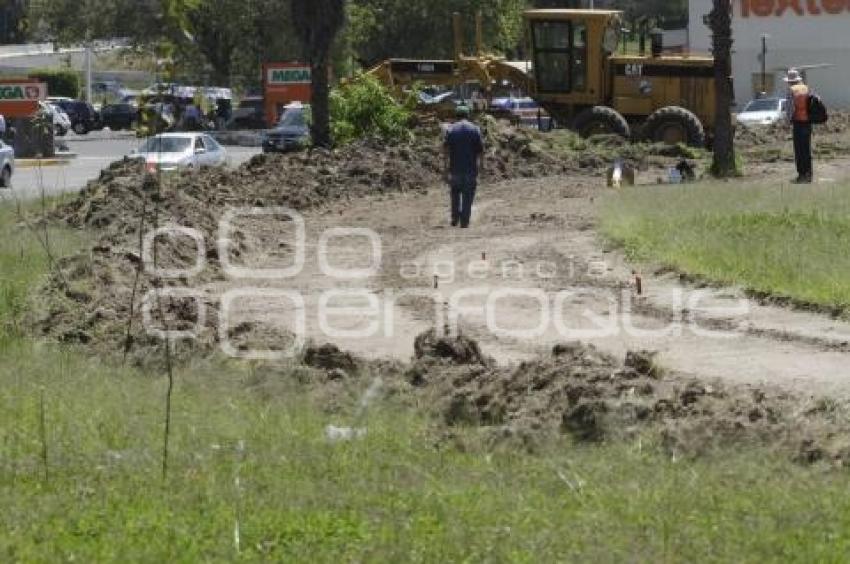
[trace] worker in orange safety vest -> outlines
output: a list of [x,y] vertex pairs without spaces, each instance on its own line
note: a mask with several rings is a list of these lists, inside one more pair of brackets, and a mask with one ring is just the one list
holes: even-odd
[[787,116],[792,125],[795,160],[798,176],[793,182],[798,184],[811,183],[813,178],[812,151],[812,124],[810,118],[810,102],[812,91],[804,82],[801,73],[796,69],[791,68],[788,72],[785,81],[789,86],[787,102]]

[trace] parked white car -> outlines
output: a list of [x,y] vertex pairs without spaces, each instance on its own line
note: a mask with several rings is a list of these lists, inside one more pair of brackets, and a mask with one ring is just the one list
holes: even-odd
[[0,140],[0,188],[10,188],[15,168],[15,162],[14,149]]
[[165,133],[150,138],[137,150],[131,152],[130,157],[143,159],[150,170],[158,170],[168,172],[180,169],[196,169],[204,167],[221,166],[227,162],[227,152],[215,139],[204,133]]
[[40,110],[51,116],[55,134],[61,137],[66,135],[71,128],[71,120],[67,113],[58,106],[48,101],[49,102],[39,102]]
[[737,116],[737,122],[743,126],[766,126],[773,125],[780,122],[786,118],[786,100],[778,98],[763,98],[750,101]]

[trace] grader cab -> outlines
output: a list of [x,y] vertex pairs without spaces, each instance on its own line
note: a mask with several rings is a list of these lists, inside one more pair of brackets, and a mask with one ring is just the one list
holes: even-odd
[[621,44],[621,12],[596,10],[528,10],[525,15],[533,72],[528,85],[531,95],[561,123],[569,126],[584,136],[606,133],[670,143],[704,144],[715,115],[714,80],[714,62],[711,57],[682,55],[668,56],[662,53],[660,42],[653,37],[651,52],[638,55],[616,54]]

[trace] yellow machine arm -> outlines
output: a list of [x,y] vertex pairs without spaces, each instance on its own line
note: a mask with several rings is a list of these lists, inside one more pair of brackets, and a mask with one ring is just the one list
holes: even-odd
[[458,86],[470,82],[478,82],[485,93],[490,92],[496,83],[507,82],[516,87],[528,91],[530,87],[530,77],[522,70],[502,59],[487,57],[464,57],[456,61],[442,60],[426,60],[392,59],[383,62],[364,73],[374,77],[387,86],[393,89],[399,89],[419,83],[430,85],[449,86]]
[[490,93],[495,85],[504,82],[527,92],[531,89],[532,83],[530,77],[519,67],[512,65],[502,58],[482,54],[482,21],[480,12],[476,18],[476,42],[477,56],[464,56],[461,15],[456,13],[454,17],[455,51],[455,60],[430,60],[388,59],[366,72],[366,76],[373,76],[390,88],[397,91],[418,83],[436,86],[456,87],[471,82],[478,82],[486,96]]

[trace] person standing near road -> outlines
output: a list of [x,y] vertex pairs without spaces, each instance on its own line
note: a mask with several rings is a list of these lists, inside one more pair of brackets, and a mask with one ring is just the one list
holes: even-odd
[[201,130],[201,112],[198,106],[191,102],[185,109],[183,118],[184,128],[187,131],[197,131]]
[[792,124],[795,159],[798,176],[793,182],[798,184],[811,183],[813,179],[812,148],[812,125],[810,117],[810,102],[812,91],[804,82],[801,73],[796,69],[791,68],[788,72],[785,81],[789,86],[787,101],[787,117]]
[[0,114],[0,140],[6,140],[6,134],[7,126],[4,114]]
[[462,105],[456,108],[457,121],[448,128],[444,144],[446,177],[451,191],[451,225],[455,227],[468,228],[470,224],[472,209],[476,193],[478,176],[483,169],[484,155],[484,144],[480,128],[469,121],[470,111],[469,107]]

